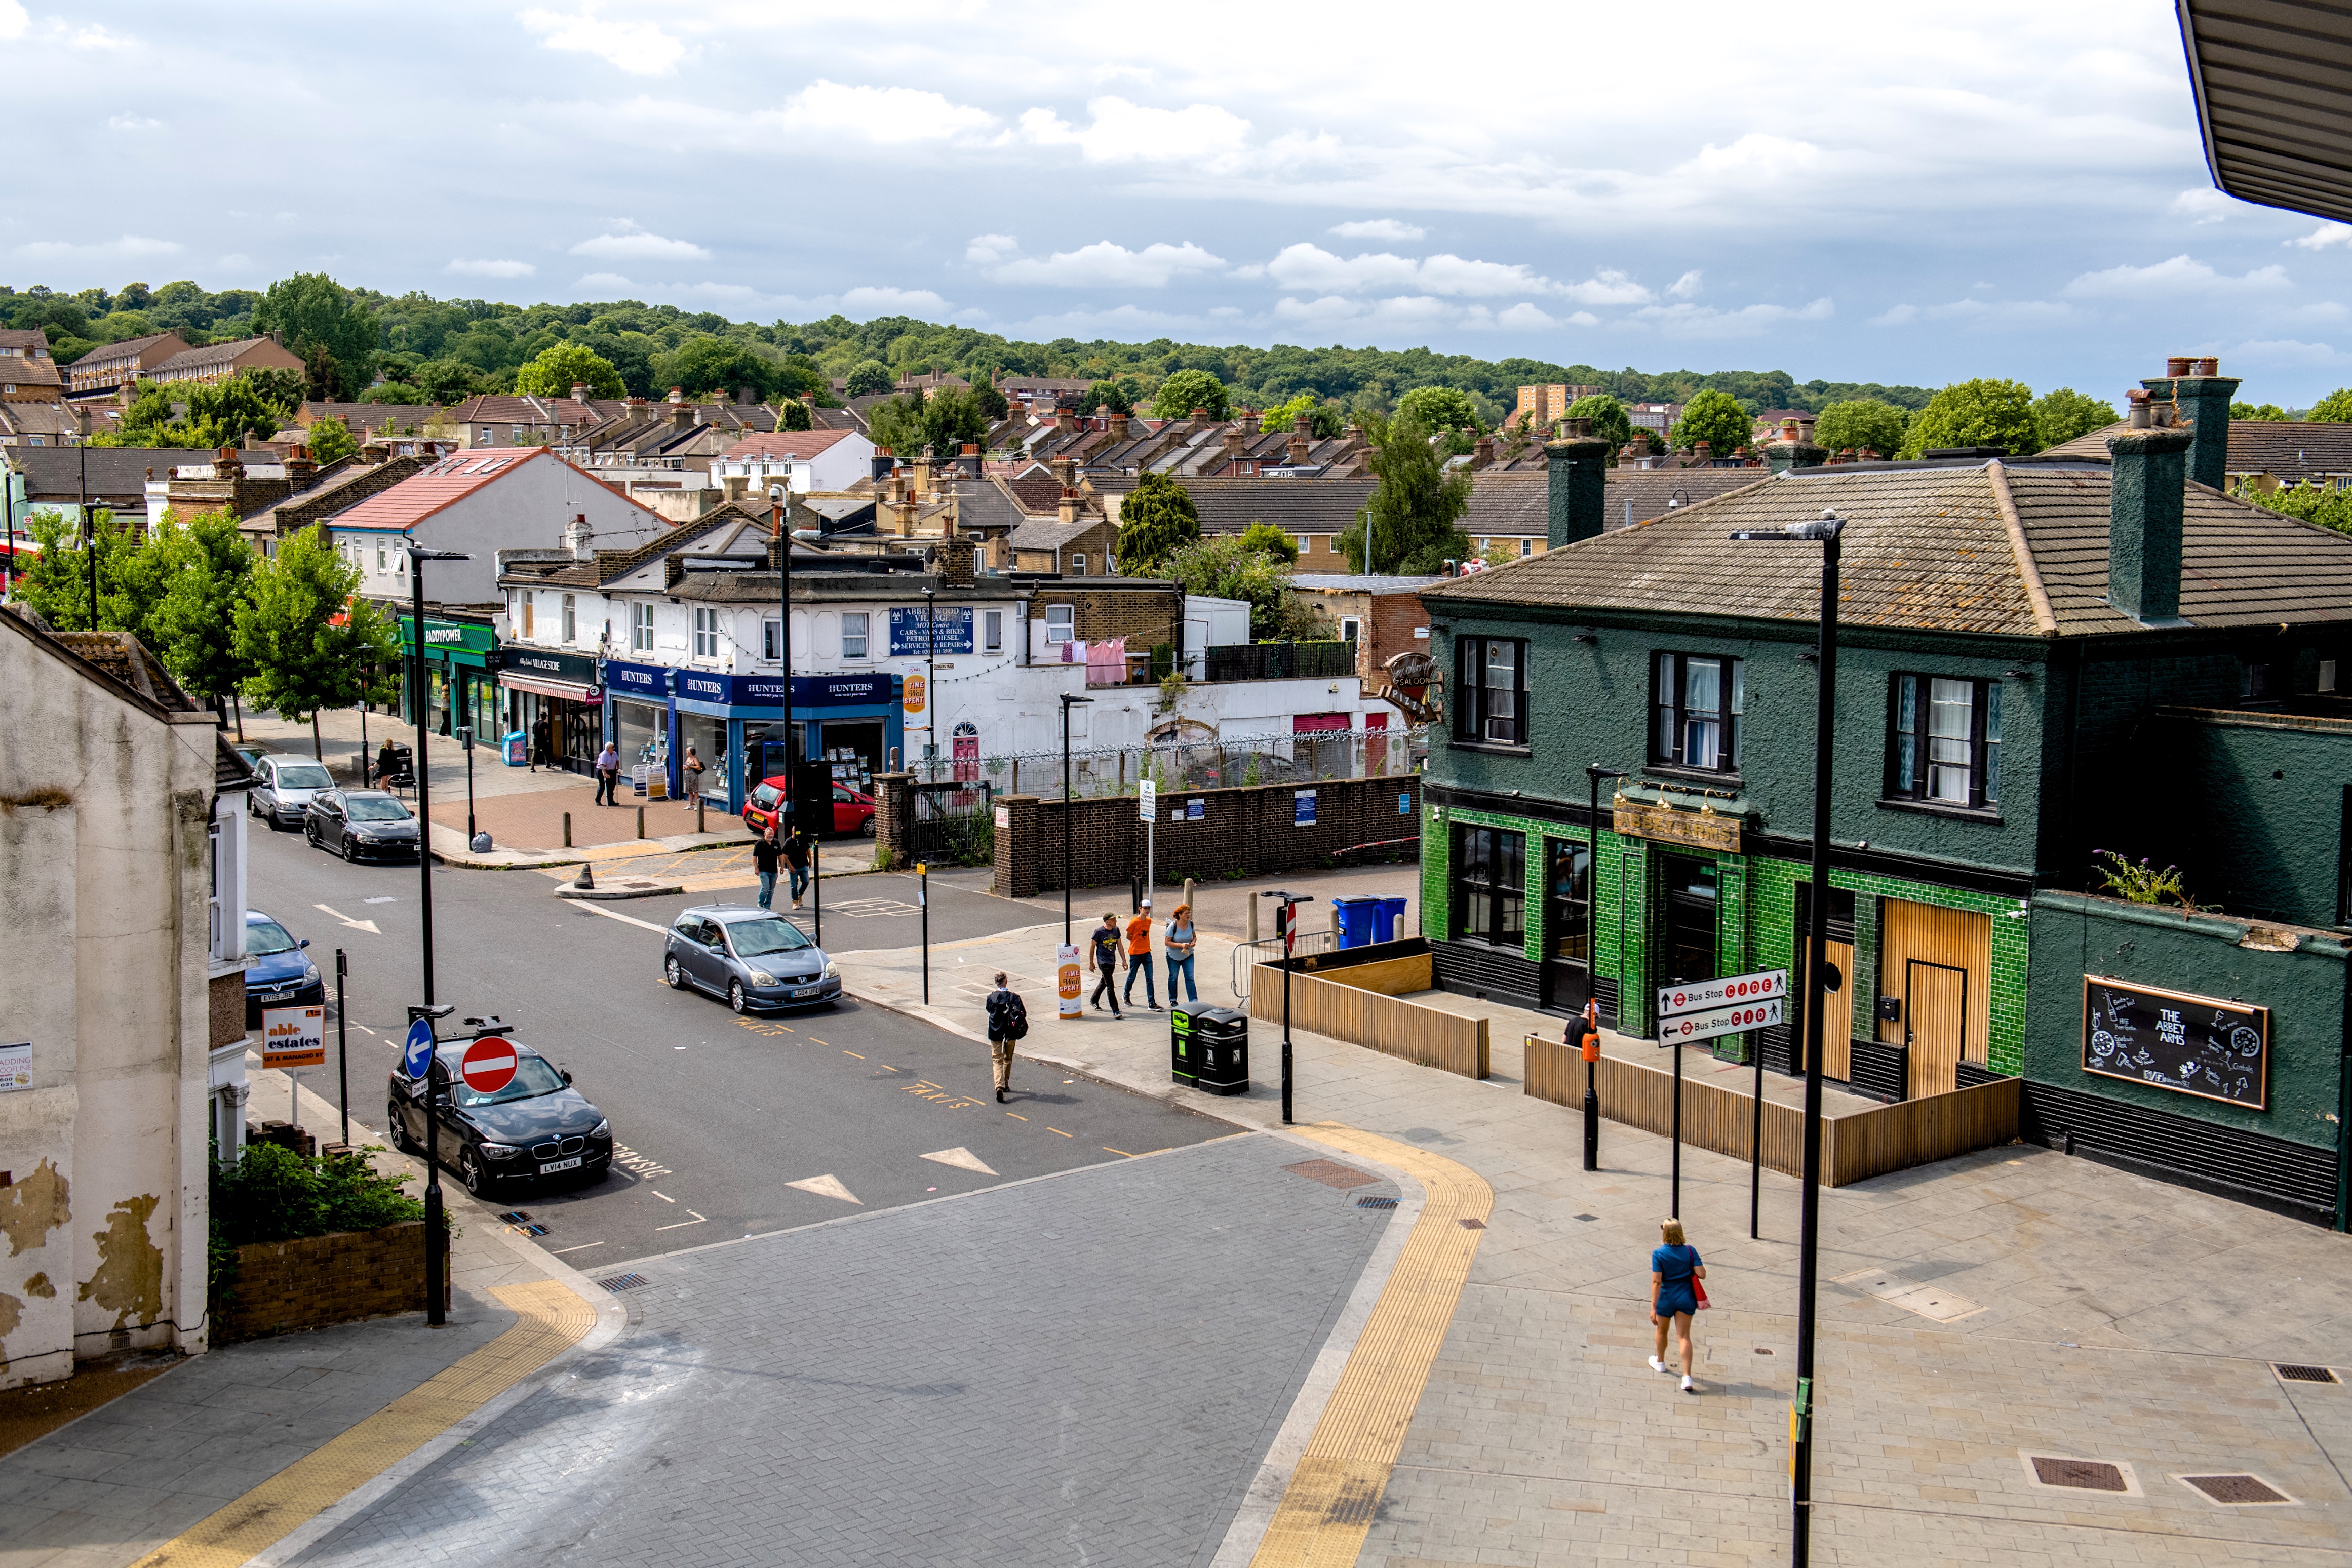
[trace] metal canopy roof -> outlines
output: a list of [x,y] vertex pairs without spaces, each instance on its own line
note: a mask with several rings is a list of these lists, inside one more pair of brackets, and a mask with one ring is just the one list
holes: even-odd
[[2217,186],[2239,199],[2338,221],[2352,222],[2352,6],[2305,0],[2175,0],[2209,167]]

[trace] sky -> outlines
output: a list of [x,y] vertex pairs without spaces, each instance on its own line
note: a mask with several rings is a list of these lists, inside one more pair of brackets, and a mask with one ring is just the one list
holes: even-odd
[[190,278],[216,289],[323,269],[349,285],[520,302],[635,298],[764,321],[905,314],[1041,341],[1061,337],[1409,348],[1655,370],[1784,369],[1798,377],[1930,385],[1990,374],[2119,396],[2173,353],[2217,354],[2247,399],[2302,405],[2352,379],[2352,228],[2235,202],[2210,187],[2172,7],[2156,1],[1908,6],[1873,4],[1476,6],[899,3],[443,4],[203,6],[0,0],[0,59],[14,101],[0,219],[0,281],[67,289]]

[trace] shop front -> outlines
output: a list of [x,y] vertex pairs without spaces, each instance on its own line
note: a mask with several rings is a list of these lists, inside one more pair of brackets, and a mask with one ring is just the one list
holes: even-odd
[[671,759],[677,745],[674,683],[681,672],[667,667],[641,665],[609,659],[604,662],[604,734],[617,749],[624,779],[635,779],[642,769],[664,778],[666,796],[675,785]]
[[506,695],[504,731],[522,732],[535,747],[541,723],[546,723],[550,766],[586,775],[593,773],[593,758],[602,742],[604,695],[593,656],[548,650],[523,644],[507,643],[500,649],[504,660],[499,681]]
[[[425,681],[422,695],[426,723],[435,733],[450,736],[459,727],[471,726],[478,738],[497,733],[502,718],[493,660],[498,645],[496,629],[487,622],[456,622],[429,617],[425,618],[423,656]],[[412,689],[411,676],[415,647],[414,617],[401,616],[396,621],[402,640],[401,709],[411,723],[415,721],[419,694]]]
[[[782,689],[778,675],[733,674],[608,661],[604,664],[607,731],[620,750],[625,770],[645,763],[659,766],[672,793],[681,787],[680,766],[689,745],[705,766],[702,793],[713,806],[740,814],[751,790],[764,777],[782,771],[785,748],[773,731],[782,718]],[[837,782],[869,790],[873,775],[887,770],[890,752],[903,745],[897,676],[876,674],[793,677],[793,731],[805,760],[824,760]]]

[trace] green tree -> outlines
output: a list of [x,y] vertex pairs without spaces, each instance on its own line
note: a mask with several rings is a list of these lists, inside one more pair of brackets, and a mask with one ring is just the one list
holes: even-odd
[[2032,403],[2035,428],[2041,447],[2053,447],[2115,424],[2118,419],[2112,404],[2063,386],[2045,394]]
[[428,407],[434,405],[434,398],[421,386],[401,382],[386,382],[362,392],[355,401],[364,404]]
[[357,452],[359,444],[347,424],[341,418],[330,416],[314,421],[307,432],[309,447],[313,460],[322,465],[334,462]]
[[1727,458],[1752,441],[1754,421],[1750,415],[1732,395],[1714,388],[1697,392],[1685,405],[1683,416],[1674,426],[1669,438],[1676,449],[1694,451],[1699,442],[1706,442],[1711,458]]
[[238,530],[236,516],[223,510],[182,518],[167,511],[157,537],[145,548],[155,554],[165,588],[149,617],[150,646],[183,687],[219,709],[255,671],[236,651],[236,614],[246,598],[257,556]]
[[1095,381],[1082,396],[1077,410],[1083,415],[1091,415],[1099,410],[1113,417],[1124,418],[1131,416],[1133,410],[1133,396],[1118,380]]
[[1143,474],[1120,508],[1120,523],[1116,548],[1119,573],[1132,576],[1158,576],[1177,547],[1201,537],[1197,510],[1187,489],[1169,475],[1148,472]]
[[2265,493],[2251,478],[2242,481],[2233,492],[2238,498],[2277,513],[2316,523],[2340,532],[2352,533],[2352,489],[2326,489],[2307,481],[2294,485],[2283,485]]
[[1328,636],[1328,623],[1318,609],[1299,602],[1292,595],[1289,563],[1264,550],[1250,548],[1244,536],[1226,534],[1198,539],[1181,545],[1171,553],[1164,574],[1192,595],[1243,600],[1251,605],[1251,634],[1254,639],[1309,638]]
[[846,396],[854,398],[870,396],[891,392],[897,384],[897,377],[887,365],[877,360],[866,359],[857,363],[847,374],[844,390]]
[[1949,384],[1937,393],[1909,424],[1901,457],[1915,459],[1927,450],[1998,445],[2012,456],[2027,456],[2042,448],[2031,389],[2020,382],[1998,379],[1978,379]]
[[[107,508],[93,508],[89,514],[92,535],[89,540],[64,513],[47,510],[33,511],[24,524],[38,551],[21,565],[15,594],[58,630],[127,630],[144,638],[150,614],[163,590],[152,563],[142,559],[142,548]],[[97,598],[95,622],[92,616],[91,585],[93,554],[96,562]]]
[[805,431],[813,428],[814,423],[810,407],[803,402],[792,398],[783,398],[776,405],[779,420],[779,428],[785,431]]
[[2292,416],[2288,411],[2274,404],[2257,405],[2242,402],[2233,402],[2229,412],[2231,421],[2265,422],[2291,422]]
[[1210,418],[1219,420],[1229,418],[1230,402],[1227,388],[1216,376],[1208,371],[1187,369],[1170,374],[1160,385],[1151,405],[1150,416],[1161,419],[1185,419],[1194,408],[1205,409]]
[[1412,418],[1430,433],[1448,437],[1448,447],[1467,452],[1470,439],[1483,431],[1471,395],[1452,386],[1431,385],[1415,388],[1404,394],[1396,405],[1396,418]]
[[941,387],[928,397],[914,392],[874,405],[868,413],[869,435],[877,446],[886,446],[896,455],[908,458],[926,451],[937,457],[955,456],[965,443],[984,444],[990,426],[975,397],[963,388]]
[[323,756],[317,719],[320,710],[352,707],[368,689],[368,666],[387,666],[399,656],[400,640],[391,619],[371,601],[354,596],[362,574],[333,550],[321,525],[314,525],[285,542],[276,554],[258,563],[250,574],[248,592],[237,605],[234,625],[234,657],[252,668],[244,688],[247,700],[294,723],[308,720],[313,727],[314,755]]
[[1379,481],[1356,520],[1338,539],[1353,572],[1428,574],[1438,572],[1445,560],[1466,560],[1474,553],[1469,540],[1455,526],[1469,504],[1473,480],[1465,469],[1448,469],[1429,442],[1427,430],[1408,415],[1391,420],[1373,419],[1368,431],[1372,448],[1368,463]]
[[656,356],[653,366],[657,384],[681,387],[689,395],[699,395],[720,392],[746,393],[763,400],[778,389],[781,369],[742,343],[711,335],[699,335],[688,338],[670,353]]
[[575,384],[585,384],[593,397],[617,400],[628,395],[620,372],[612,363],[586,347],[566,342],[550,346],[517,371],[515,390],[519,395],[569,398]]
[[1286,564],[1295,565],[1300,552],[1297,540],[1280,527],[1254,520],[1241,536],[1244,548],[1267,554]]
[[1334,438],[1344,430],[1344,417],[1339,410],[1326,404],[1312,392],[1302,392],[1295,396],[1263,411],[1261,427],[1265,431],[1290,430],[1300,414],[1309,416],[1311,436],[1318,439]]
[[1610,443],[1612,448],[1621,448],[1632,440],[1634,428],[1624,405],[1612,395],[1604,393],[1589,395],[1575,401],[1567,410],[1567,417],[1591,419],[1593,436]]
[[2305,419],[2312,422],[2327,423],[2352,423],[2352,387],[2336,390],[2319,401],[2305,415]]
[[973,388],[974,398],[983,416],[992,424],[1006,419],[1010,414],[1010,402],[992,382],[984,382]]
[[1892,458],[1902,449],[1910,416],[1906,410],[1876,399],[1854,399],[1832,403],[1820,411],[1814,430],[1814,442],[1834,453],[1849,450],[1874,452],[1881,458]]
[[242,374],[220,384],[165,385],[142,382],[118,428],[93,437],[92,446],[210,448],[242,445],[247,438],[267,439],[289,421],[294,404],[278,401],[271,393],[272,383],[252,374]]
[[270,285],[254,309],[253,324],[257,332],[277,331],[289,349],[318,369],[317,351],[329,358],[333,396],[350,397],[370,382],[381,334],[375,313],[327,275],[298,274]]

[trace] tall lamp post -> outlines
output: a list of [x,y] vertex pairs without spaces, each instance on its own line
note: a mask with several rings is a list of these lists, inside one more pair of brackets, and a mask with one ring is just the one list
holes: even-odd
[[1060,695],[1062,721],[1064,802],[1062,878],[1065,894],[1065,921],[1064,947],[1071,946],[1073,942],[1072,921],[1072,803],[1070,714],[1074,706],[1092,702],[1093,699],[1064,693]]
[[1261,897],[1277,900],[1278,931],[1283,942],[1283,1034],[1281,1045],[1281,1107],[1283,1122],[1286,1125],[1293,1122],[1293,1047],[1291,1033],[1291,975],[1295,941],[1296,905],[1313,900],[1312,896],[1288,894],[1287,890],[1271,889],[1261,892]]
[[937,717],[935,587],[927,587],[923,590],[926,603],[926,650],[925,731],[926,783],[937,783],[936,721]]
[[[1590,837],[1585,898],[1589,1026],[1597,1035],[1597,961],[1598,944],[1597,904],[1600,837],[1599,797],[1601,781],[1621,779],[1629,775],[1623,771],[1611,769],[1597,763],[1588,764],[1589,795],[1588,826]],[[1584,1143],[1583,1168],[1588,1171],[1598,1171],[1599,1112],[1594,1065],[1588,1059],[1586,1087],[1582,1103]]]
[[782,696],[782,731],[787,760],[783,773],[785,784],[783,796],[778,806],[778,823],[785,825],[787,833],[797,830],[794,784],[801,759],[795,752],[792,739],[793,691],[789,623],[792,540],[788,521],[788,502],[785,486],[771,486],[768,495],[775,508],[780,571],[778,655],[780,664]]
[[[428,759],[429,703],[425,685],[423,567],[426,561],[465,561],[472,558],[465,553],[427,549],[412,542],[407,544],[412,591],[410,689],[416,736],[414,767],[420,832],[421,983],[424,1013],[430,1017],[446,1015],[449,1007],[436,1009]],[[437,1155],[436,1106],[428,1067],[425,1078],[425,1155],[428,1170],[425,1192],[425,1279],[428,1324],[439,1327],[445,1321],[446,1220]]]
[[1738,531],[1731,539],[1819,542],[1822,546],[1819,615],[1818,678],[1811,895],[1808,924],[1804,1029],[1806,1055],[1797,1339],[1797,1384],[1792,1408],[1792,1563],[1803,1568],[1809,1562],[1813,1426],[1822,1076],[1823,996],[1829,907],[1832,761],[1835,715],[1836,633],[1843,520],[1826,510],[1820,520],[1779,530]]

